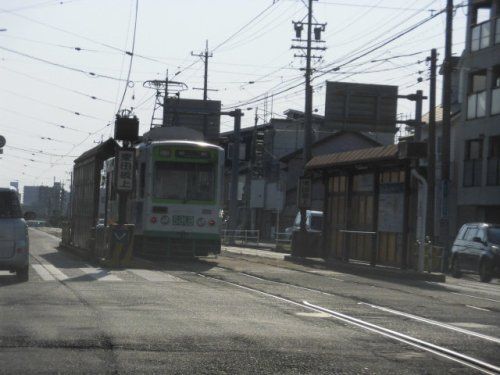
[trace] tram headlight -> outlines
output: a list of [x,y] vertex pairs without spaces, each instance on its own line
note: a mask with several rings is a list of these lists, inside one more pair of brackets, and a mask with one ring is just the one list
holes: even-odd
[[201,217],[197,219],[197,225],[200,227],[202,227],[206,225],[206,219],[202,217]]
[[163,215],[160,220],[161,224],[164,225],[168,225],[170,221],[169,216],[167,215]]
[[157,218],[156,216],[152,216],[150,219],[150,221],[153,225],[154,224],[157,222]]
[[214,226],[216,223],[217,222],[213,219],[210,219],[208,222],[210,226]]

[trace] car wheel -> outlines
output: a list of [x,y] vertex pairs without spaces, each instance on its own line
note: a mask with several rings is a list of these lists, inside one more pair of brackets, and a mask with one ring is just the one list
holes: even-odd
[[28,281],[29,279],[29,270],[28,266],[22,268],[17,270],[16,273],[17,279],[20,281]]
[[483,282],[490,282],[492,279],[492,268],[491,263],[489,260],[485,259],[483,260],[482,260],[479,267],[479,271],[480,281]]
[[462,273],[460,267],[459,261],[457,256],[456,256],[452,258],[451,271],[451,273],[452,277],[456,278],[460,278],[462,275]]

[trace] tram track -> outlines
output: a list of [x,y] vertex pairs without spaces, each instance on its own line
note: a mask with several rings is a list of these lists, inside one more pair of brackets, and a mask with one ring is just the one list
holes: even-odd
[[[393,330],[366,321],[322,306],[310,303],[306,300],[298,301],[275,294],[259,289],[202,273],[196,273],[198,276],[219,282],[270,298],[313,312],[325,314],[335,319],[370,332],[408,345],[421,350],[460,364],[486,374],[500,374],[500,367],[495,365],[433,343]],[[286,285],[294,285],[261,278],[260,279]],[[315,291],[314,289],[306,288],[306,290]]]

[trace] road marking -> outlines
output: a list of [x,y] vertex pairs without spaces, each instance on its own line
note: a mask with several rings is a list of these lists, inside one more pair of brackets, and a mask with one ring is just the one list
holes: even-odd
[[482,308],[470,305],[466,305],[466,307],[467,307],[479,310],[484,311],[490,312],[491,310],[484,308]]
[[68,276],[66,275],[57,268],[51,264],[44,263],[40,264],[45,268],[46,268],[48,272],[58,280],[61,281],[67,280],[68,278]]
[[255,293],[259,294],[296,306],[317,312],[323,312],[328,314],[332,317],[344,322],[361,328],[409,345],[461,364],[466,366],[488,374],[495,374],[500,373],[500,367],[485,362],[480,360],[434,344],[394,331],[361,320],[350,316],[329,310],[320,306],[314,305],[304,301],[301,303],[256,289],[210,276],[198,273],[199,276],[227,284]]
[[331,315],[321,312],[296,312],[295,315],[300,316],[306,317],[325,318],[329,318],[330,316]]
[[498,338],[482,334],[462,328],[461,328],[448,324],[411,314],[396,310],[380,306],[362,302],[358,302],[359,305],[365,305],[383,311],[396,315],[403,316],[415,320],[426,323],[462,333],[484,339],[495,343],[500,344],[500,339]]
[[132,272],[138,276],[147,280],[151,282],[187,282],[184,280],[179,278],[163,272],[159,271],[154,271],[143,269],[129,269],[128,271]]
[[333,296],[331,293],[325,292],[318,290],[301,286],[296,285],[284,282],[282,282],[266,279],[250,274],[243,272],[239,272],[242,274],[247,277],[256,279],[262,281],[268,282],[270,283],[274,283],[290,287],[294,287],[295,288],[314,292],[326,295]]
[[101,268],[88,267],[84,268],[80,268],[81,271],[98,281],[124,281],[115,275],[111,274],[109,270],[103,269]]
[[54,281],[57,279],[41,264],[33,264],[32,267],[36,272],[42,279],[44,281]]
[[455,292],[449,292],[453,294],[466,296],[472,298],[483,300],[494,302],[500,303],[500,300],[497,300],[484,297],[480,297],[466,294]]

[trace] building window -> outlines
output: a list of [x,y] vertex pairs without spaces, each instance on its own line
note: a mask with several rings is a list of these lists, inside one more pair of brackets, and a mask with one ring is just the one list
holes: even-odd
[[465,144],[464,176],[463,183],[464,187],[477,186],[481,186],[482,170],[482,149],[483,141],[480,139],[476,139],[472,140],[467,140]]
[[[492,81],[491,104],[491,115],[500,114],[500,65],[498,65],[493,67],[492,76],[493,74]],[[500,23],[500,18],[499,20],[499,25]]]
[[498,136],[493,136],[489,138],[489,143],[487,171],[487,185],[496,185],[496,186],[500,185],[500,135]]
[[474,119],[480,117],[484,117],[486,114],[486,70],[476,72],[472,73],[469,78],[469,91],[467,109],[467,119]]
[[473,25],[471,31],[471,51],[476,51],[487,47],[490,45],[491,33],[491,2],[487,2],[485,3],[479,4],[473,8]]

